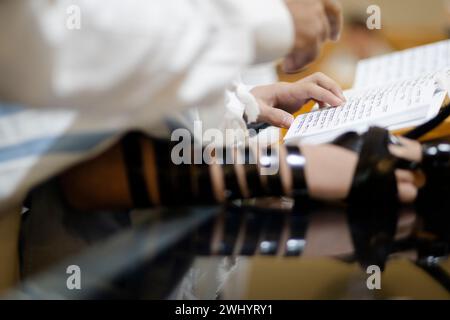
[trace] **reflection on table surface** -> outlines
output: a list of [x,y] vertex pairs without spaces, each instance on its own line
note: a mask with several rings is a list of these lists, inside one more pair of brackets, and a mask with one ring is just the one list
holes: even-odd
[[[412,210],[404,210],[400,216],[396,240],[399,244],[391,255],[381,278],[381,290],[368,290],[367,283],[370,276],[354,259],[352,242],[346,219],[345,208],[341,205],[313,205],[305,207],[293,207],[293,200],[272,198],[245,203],[238,203],[228,208],[215,207],[164,209],[136,212],[132,214],[133,225],[104,239],[90,243],[77,255],[64,258],[27,279],[21,287],[10,293],[9,297],[20,298],[120,298],[225,299],[450,299],[449,277],[450,273],[450,263],[443,255],[425,263],[417,264],[418,254],[409,240],[416,230],[417,220]],[[217,221],[230,217],[242,221],[244,216],[257,217],[261,224],[250,233],[250,217],[244,229],[241,223],[228,222],[227,226],[234,226],[248,231],[233,236],[224,231],[220,242],[214,237],[208,241],[198,235],[209,225],[217,228]],[[283,226],[284,221],[296,216],[308,221],[302,232],[296,233],[296,239],[303,237],[302,245],[286,249],[290,236],[283,231],[274,234],[274,225]],[[66,285],[67,276],[66,267],[74,264],[80,266],[83,273],[83,290],[68,291]],[[83,215],[76,218],[86,234],[90,232],[85,228],[90,225],[95,233],[94,215]],[[269,238],[279,245],[272,247],[264,242]],[[255,248],[251,249],[245,239],[250,239]],[[438,264],[440,274],[433,272]],[[226,241],[234,242],[231,247]]]

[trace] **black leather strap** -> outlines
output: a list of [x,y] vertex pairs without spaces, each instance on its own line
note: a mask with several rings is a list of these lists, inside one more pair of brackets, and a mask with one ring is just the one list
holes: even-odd
[[292,195],[295,199],[308,197],[308,192],[306,180],[305,175],[305,167],[306,161],[305,157],[301,153],[299,147],[289,146],[287,148],[287,156],[286,160],[290,168],[292,173],[293,183]]
[[404,137],[415,140],[419,139],[436,128],[450,116],[450,104],[448,104],[448,105],[442,108],[439,114],[425,123],[419,126],[408,132],[404,135]]
[[173,203],[173,194],[171,172],[172,168],[172,162],[170,156],[170,145],[165,141],[158,140],[154,140],[153,144],[154,146],[156,158],[157,173],[161,204],[168,204]]
[[[364,134],[359,134],[355,132],[347,132],[336,138],[332,143],[332,144],[360,154],[364,143]],[[420,167],[420,163],[415,162],[404,159],[396,159],[396,169],[412,170],[416,170]],[[388,144],[393,145],[401,145],[400,140],[395,136],[389,134],[388,139]]]
[[395,173],[396,159],[392,157],[388,149],[389,135],[386,130],[379,128],[371,128],[364,136],[360,156],[348,201],[348,218],[357,260],[365,267],[372,265],[376,265],[383,269],[395,235],[398,217],[398,194]]
[[149,193],[147,188],[147,184],[144,176],[142,152],[140,143],[141,135],[138,133],[129,133],[123,139],[121,145],[125,164],[125,168],[128,180],[128,184],[134,207],[139,208],[147,208],[151,206],[151,201],[149,197]]
[[260,178],[260,176],[256,157],[254,155],[249,148],[246,148],[240,152],[244,152],[244,160],[245,166],[244,164],[245,175],[247,180],[247,184],[252,197],[256,197],[261,196],[265,194]]
[[363,144],[363,140],[361,135],[356,132],[347,132],[337,137],[332,143],[334,145],[344,148],[348,150],[353,151],[359,154],[361,150]]
[[[270,194],[272,196],[280,196],[284,195],[284,193],[280,175],[278,169],[276,174],[270,174],[266,175],[267,179],[267,186],[268,190],[266,190],[266,194]],[[260,165],[263,170],[269,168],[279,168],[280,164],[279,163],[279,154],[272,148],[270,147],[266,149],[266,154],[261,154],[260,159]]]

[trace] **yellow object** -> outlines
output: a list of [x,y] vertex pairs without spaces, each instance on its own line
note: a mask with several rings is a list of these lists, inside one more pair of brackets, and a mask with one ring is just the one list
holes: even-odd
[[363,270],[355,263],[351,264],[328,258],[293,258],[281,259],[270,257],[256,257],[241,262],[232,276],[225,291],[225,298],[254,299],[288,299],[292,300],[303,299],[433,299],[450,300],[450,294],[428,274],[411,262],[405,259],[394,259],[388,262],[385,272],[381,274],[380,283],[381,288],[373,290],[368,289],[367,282],[370,275]]

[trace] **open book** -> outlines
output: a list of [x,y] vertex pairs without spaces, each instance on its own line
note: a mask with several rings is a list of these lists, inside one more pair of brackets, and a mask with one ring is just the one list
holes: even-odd
[[354,87],[344,93],[347,99],[346,103],[341,106],[315,110],[297,117],[285,137],[285,143],[321,143],[328,142],[344,132],[351,131],[364,131],[370,126],[376,125],[393,130],[408,128],[422,124],[436,115],[439,111],[446,97],[450,78],[450,40],[449,40],[360,61],[357,68]]

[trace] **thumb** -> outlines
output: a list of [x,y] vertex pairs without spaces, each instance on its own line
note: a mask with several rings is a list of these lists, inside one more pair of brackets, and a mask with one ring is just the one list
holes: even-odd
[[289,113],[283,110],[275,108],[265,108],[263,112],[261,112],[260,116],[260,120],[266,122],[270,123],[271,125],[283,128],[289,128],[294,120],[294,116]]

